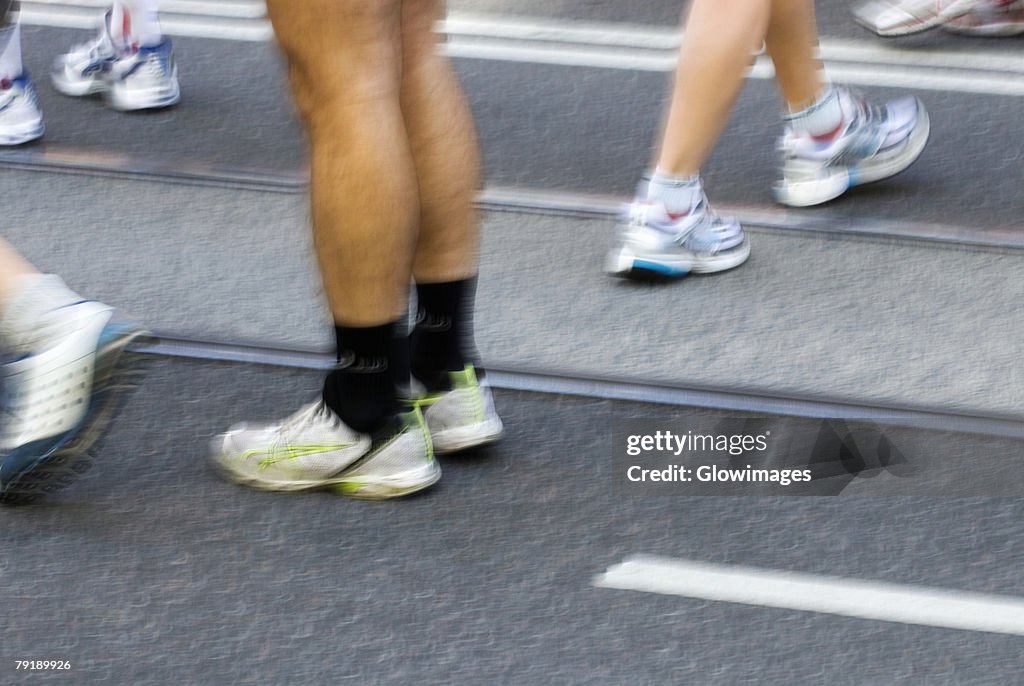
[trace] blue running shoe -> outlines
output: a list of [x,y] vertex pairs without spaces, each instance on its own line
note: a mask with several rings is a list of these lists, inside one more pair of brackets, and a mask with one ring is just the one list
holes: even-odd
[[137,357],[125,353],[128,346],[146,333],[135,323],[116,319],[112,307],[86,300],[52,312],[61,333],[39,350],[3,366],[3,384],[6,397],[0,441],[3,456],[0,462],[0,502],[7,504],[27,504],[46,494],[60,490],[71,483],[91,466],[92,458],[88,452],[107,426],[124,392],[136,387]]

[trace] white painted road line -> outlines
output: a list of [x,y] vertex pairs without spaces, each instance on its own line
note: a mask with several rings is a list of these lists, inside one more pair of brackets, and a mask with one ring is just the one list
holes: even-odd
[[615,566],[593,580],[596,587],[639,591],[707,600],[815,612],[882,621],[943,628],[1024,636],[1024,599],[1009,596],[975,593],[754,568],[713,564],[649,556],[635,556]]
[[[544,44],[488,39],[453,37],[441,47],[448,56],[460,58],[636,71],[669,72],[675,68],[677,55],[660,51],[636,49],[632,50]],[[942,69],[907,67],[892,65],[868,65],[828,62],[825,69],[834,81],[852,85],[895,87],[925,90],[1010,96],[1024,96],[1024,81],[1019,73],[952,71]],[[760,56],[748,72],[748,78],[771,79],[775,75],[769,59]]]
[[[553,47],[578,45],[590,48],[604,47],[633,49],[647,53],[674,53],[679,46],[681,35],[678,27],[643,26],[614,23],[590,23],[499,15],[452,12],[437,28],[452,38],[485,38]],[[1007,72],[1024,75],[1024,55],[1017,52],[962,50],[905,49],[871,40],[858,40],[822,38],[820,53],[825,61],[958,70]]]
[[[452,57],[521,63],[669,73],[677,66],[678,31],[673,27],[645,27],[632,25],[571,22],[510,16],[453,13],[437,27],[449,36],[441,51]],[[823,40],[821,51],[831,78],[836,82],[864,86],[877,86],[1005,96],[1024,96],[1024,58],[1013,54],[989,52],[917,51],[891,48],[865,41]],[[171,35],[258,42],[271,41],[274,35],[259,3],[224,2],[202,5],[190,0],[174,0],[164,9],[161,20],[165,32]],[[94,29],[97,24],[96,4],[106,0],[39,0],[25,3],[20,17],[25,24]],[[772,79],[774,74],[770,61],[763,56],[754,61],[747,76],[756,79]]]

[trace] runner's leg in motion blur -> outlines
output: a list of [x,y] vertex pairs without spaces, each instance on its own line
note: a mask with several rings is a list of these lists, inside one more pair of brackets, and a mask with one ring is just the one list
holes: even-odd
[[776,199],[785,204],[801,206],[818,204],[835,198],[853,185],[885,178],[909,166],[922,151],[928,132],[927,116],[918,100],[904,99],[876,109],[846,90],[829,85],[816,54],[817,39],[812,0],[742,0],[726,5],[709,0],[694,0],[686,23],[674,88],[653,173],[642,183],[621,233],[619,246],[609,256],[608,271],[614,275],[641,278],[660,278],[721,271],[741,265],[749,255],[749,244],[735,219],[721,217],[712,210],[702,189],[699,170],[719,137],[756,51],[764,44],[775,66],[780,89],[787,107],[786,130],[779,146],[783,149],[783,179],[775,186]]
[[111,418],[121,394],[134,386],[133,357],[125,353],[127,346],[144,333],[136,324],[117,318],[111,307],[81,298],[54,275],[40,273],[6,242],[0,239],[0,339],[7,362],[2,366],[4,398],[0,425],[0,503],[25,504],[68,485],[92,464],[90,450]]
[[[237,426],[214,442],[214,460],[228,478],[260,488],[289,491],[326,487],[357,497],[382,498],[398,496],[428,487],[441,475],[433,454],[430,430],[438,432],[440,445],[458,449],[464,433],[483,442],[496,437],[487,391],[477,382],[468,350],[461,342],[469,324],[461,310],[472,300],[476,224],[469,204],[476,182],[477,155],[469,115],[448,65],[433,54],[432,20],[440,9],[432,3],[391,0],[272,0],[267,4],[278,40],[287,57],[294,97],[307,128],[311,149],[311,197],[315,249],[336,332],[339,366],[326,377],[322,398],[277,425],[259,427]],[[400,399],[396,387],[408,385],[409,344],[400,337],[414,269],[425,323],[414,332],[414,368],[425,376],[416,402]],[[466,388],[475,396],[477,413],[465,420],[454,411],[465,405]],[[428,424],[422,410],[437,417]]]
[[403,5],[403,71],[401,101],[419,188],[419,236],[412,266],[418,302],[416,324],[410,339],[411,367],[418,391],[417,402],[423,410],[436,452],[447,453],[486,444],[501,438],[503,429],[481,369],[477,365],[472,328],[478,245],[478,218],[474,202],[480,186],[480,158],[476,133],[468,104],[449,60],[436,50],[439,37],[433,30],[434,22],[440,18],[444,4],[439,0],[404,0]]

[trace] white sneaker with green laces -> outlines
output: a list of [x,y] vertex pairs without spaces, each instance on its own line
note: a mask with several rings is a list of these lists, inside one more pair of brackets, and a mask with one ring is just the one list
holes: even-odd
[[415,408],[397,415],[385,427],[371,435],[357,431],[346,425],[321,399],[300,410],[279,424],[261,426],[237,425],[213,441],[212,460],[221,473],[229,480],[263,490],[288,491],[327,489],[352,497],[368,499],[384,499],[402,496],[427,488],[440,478],[441,471],[434,457],[429,434],[421,412]]
[[467,365],[462,371],[450,373],[451,389],[434,393],[421,392],[411,403],[422,410],[436,453],[447,454],[480,446],[498,441],[503,436],[503,425],[495,410],[489,386],[485,381],[479,381],[473,365]]

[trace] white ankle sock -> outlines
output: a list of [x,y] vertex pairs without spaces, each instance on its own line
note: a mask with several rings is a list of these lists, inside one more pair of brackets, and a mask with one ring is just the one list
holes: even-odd
[[110,33],[115,45],[124,50],[133,50],[143,46],[153,46],[159,44],[163,38],[159,23],[158,0],[115,0],[111,8]]
[[844,117],[838,92],[831,84],[815,102],[805,109],[792,113],[785,117],[785,121],[795,130],[799,132],[804,132],[814,137],[826,137],[838,132],[843,123]]
[[646,199],[661,202],[670,214],[677,214],[688,213],[698,202],[702,193],[702,189],[699,175],[687,176],[679,176],[665,173],[660,170],[656,170],[650,179],[646,194]]

